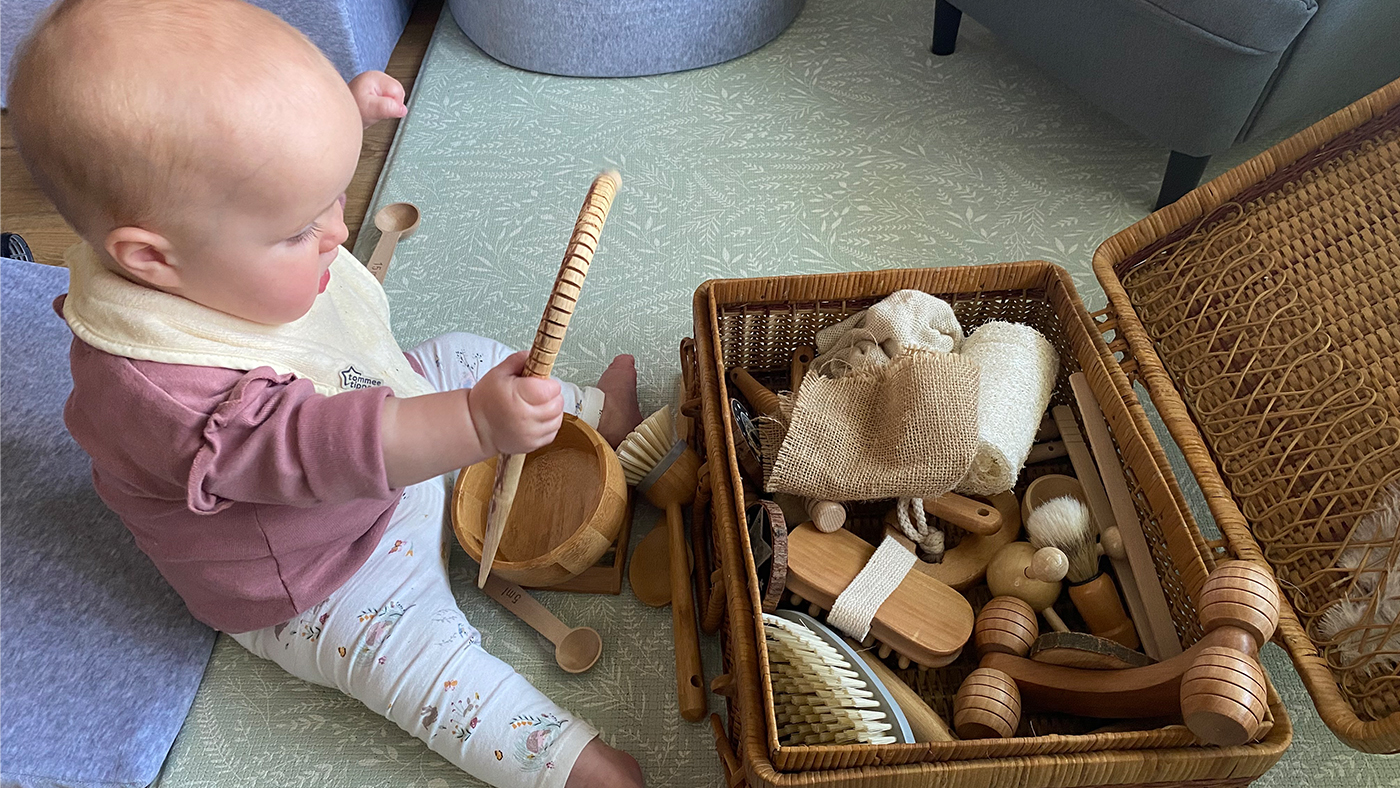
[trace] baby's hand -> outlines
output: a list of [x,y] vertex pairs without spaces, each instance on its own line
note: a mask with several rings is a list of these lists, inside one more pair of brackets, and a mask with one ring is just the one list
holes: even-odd
[[368,128],[381,120],[404,117],[407,111],[405,101],[405,90],[398,80],[381,71],[365,71],[349,81],[349,87],[358,107],[364,127]]
[[562,423],[563,399],[560,386],[557,380],[522,376],[527,352],[517,352],[493,368],[477,382],[468,395],[468,405],[482,449],[492,454],[522,454],[546,445],[552,441]]

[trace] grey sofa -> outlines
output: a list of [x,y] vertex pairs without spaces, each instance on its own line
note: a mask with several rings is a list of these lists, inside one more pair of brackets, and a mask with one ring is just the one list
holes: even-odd
[[1167,205],[1197,185],[1210,157],[1239,142],[1270,132],[1294,132],[1400,76],[1400,3],[1395,0],[979,0],[935,0],[932,51],[939,56],[953,53],[961,15],[966,13],[1008,45],[1135,130],[1171,151],[1156,207]]

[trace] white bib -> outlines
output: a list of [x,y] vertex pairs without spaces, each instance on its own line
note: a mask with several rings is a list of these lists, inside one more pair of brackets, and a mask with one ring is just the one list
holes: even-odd
[[227,368],[245,371],[264,366],[311,381],[317,392],[327,395],[387,384],[399,398],[431,393],[434,387],[414,372],[391,333],[387,299],[380,284],[348,250],[341,246],[330,268],[331,277],[326,291],[317,297],[308,313],[292,323],[273,326],[256,323],[206,307],[184,298],[132,283],[103,267],[90,245],[81,242],[68,250],[64,260],[70,271],[70,287],[62,314],[76,336],[97,349],[122,357],[166,363]]

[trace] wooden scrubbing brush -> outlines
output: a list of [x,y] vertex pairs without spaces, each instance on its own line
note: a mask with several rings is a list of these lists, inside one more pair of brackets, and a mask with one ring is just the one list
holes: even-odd
[[784,611],[781,615],[763,614],[763,620],[779,741],[784,746],[845,743],[888,744],[913,742],[913,735],[889,692],[849,647],[833,635],[823,636],[821,624],[799,613]]
[[1113,580],[1099,569],[1102,550],[1094,536],[1088,508],[1074,497],[1064,496],[1051,499],[1036,507],[1031,513],[1025,525],[1030,542],[1035,548],[1055,547],[1064,552],[1069,561],[1067,576],[1070,582],[1069,594],[1093,635],[1112,640],[1132,649],[1139,649],[1140,643],[1132,622],[1125,613]]
[[688,444],[677,437],[669,405],[648,417],[619,445],[617,453],[628,481],[654,505],[665,511],[669,536],[671,600],[678,700],[682,717],[691,722],[703,718],[706,708],[706,698],[698,642],[688,556],[681,507],[690,503],[696,492],[699,457]]

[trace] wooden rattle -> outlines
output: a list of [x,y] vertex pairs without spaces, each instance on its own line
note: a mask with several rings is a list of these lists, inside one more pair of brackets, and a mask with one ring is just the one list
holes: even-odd
[[[620,175],[609,170],[597,176],[591,185],[575,225],[524,369],[524,375],[545,378],[549,376],[574,310],[613,199],[620,184]],[[478,588],[485,587],[515,497],[525,459],[524,453],[505,456],[497,465],[497,473],[488,512],[478,579]]]
[[1278,618],[1279,592],[1273,576],[1262,566],[1242,561],[1223,562],[1201,587],[1199,616],[1206,635],[1193,646],[1170,660],[1143,667],[1115,670],[1084,669],[1041,663],[1026,658],[1038,628],[1029,606],[1015,599],[997,598],[986,605],[974,628],[974,641],[982,661],[958,691],[954,704],[954,727],[962,738],[1011,737],[1019,725],[1021,710],[1056,712],[1099,718],[1128,719],[1180,716],[1192,733],[1208,745],[1238,746],[1255,738],[1266,718],[1267,685],[1257,653],[1274,631]]
[[1064,553],[1056,548],[1048,547],[1038,550],[1027,542],[1013,542],[996,553],[987,569],[986,579],[993,596],[1010,596],[1020,599],[1042,614],[1054,630],[1063,632],[1070,631],[1061,618],[1052,608],[1062,590],[1061,582],[1068,571],[1069,562]]

